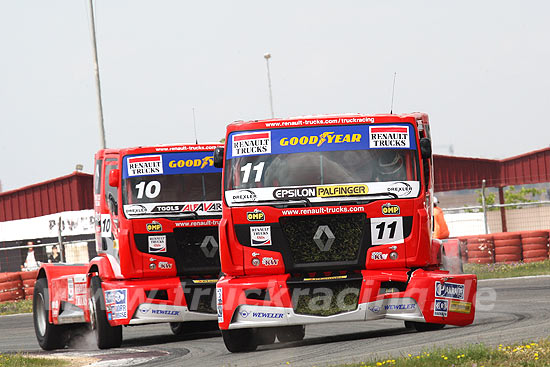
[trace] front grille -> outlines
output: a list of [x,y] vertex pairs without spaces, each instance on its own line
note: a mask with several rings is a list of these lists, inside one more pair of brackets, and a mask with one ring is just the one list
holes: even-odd
[[356,279],[349,279],[325,281],[315,281],[309,282],[298,280],[288,280],[287,284],[291,293],[293,311],[297,314],[317,316],[330,316],[346,312],[352,311],[357,309],[362,280],[358,278]]
[[176,228],[173,230],[175,239],[177,252],[176,258],[176,265],[178,269],[182,269],[184,274],[194,274],[217,273],[220,269],[218,227],[195,227],[193,228]]
[[294,263],[298,265],[325,262],[357,262],[359,255],[366,219],[365,213],[354,214],[323,215],[313,216],[281,217],[279,221],[282,231],[290,248]]
[[212,314],[216,314],[217,312],[215,303],[216,283],[204,283],[200,281],[187,279],[182,279],[182,287],[184,291],[185,298],[187,305],[189,311]]

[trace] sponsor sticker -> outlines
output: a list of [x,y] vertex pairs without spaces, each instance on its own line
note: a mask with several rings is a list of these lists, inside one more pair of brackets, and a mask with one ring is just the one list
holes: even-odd
[[166,239],[166,235],[160,235],[156,236],[148,236],[149,253],[163,253],[167,252]]
[[454,312],[461,313],[470,314],[471,312],[471,303],[469,302],[465,302],[453,300],[450,301],[449,310],[450,312]]
[[250,228],[251,242],[251,246],[271,246],[271,226],[252,226]]
[[397,205],[392,205],[391,203],[387,203],[383,205],[382,204],[381,210],[383,215],[399,215],[400,213],[400,207]]
[[371,259],[374,260],[386,260],[388,256],[388,254],[385,254],[381,252],[372,252],[371,255]]
[[[218,279],[195,279],[191,281],[195,284],[213,284],[217,283]],[[220,290],[221,292],[221,289]]]
[[308,278],[304,278],[304,281],[323,281],[328,280],[343,279],[347,279],[347,275],[342,275],[340,276],[332,276],[326,277]]
[[127,289],[117,289],[105,291],[105,300],[106,308],[110,309],[111,314],[113,320],[120,319],[125,319],[128,317],[127,308]]
[[370,148],[410,148],[409,129],[407,126],[391,125],[387,125],[383,126],[369,126],[369,144]]
[[317,196],[317,192],[315,187],[305,187],[301,188],[285,188],[275,189],[273,192],[273,197],[280,199],[290,199],[294,198],[313,197]]
[[189,203],[184,205],[182,211],[188,212],[186,211],[197,212],[201,211],[208,212],[220,212],[222,211],[222,207],[221,202],[202,202],[198,203]]
[[399,197],[402,197],[407,196],[411,193],[413,189],[411,185],[405,182],[396,182],[392,184],[387,188],[387,192],[395,194]]
[[137,176],[152,175],[158,175],[163,174],[162,155],[150,155],[148,156],[139,156],[131,157],[127,158],[127,172],[129,177]]
[[217,312],[218,320],[219,324],[224,322],[223,311],[223,292],[222,288],[216,288],[216,296]]
[[444,283],[436,280],[435,285],[435,297],[455,299],[460,300],[464,300],[465,286],[464,284],[459,284],[447,282]]
[[279,261],[279,260],[272,257],[265,257],[263,258],[262,259],[262,264],[265,266],[274,266],[278,265]]
[[158,262],[158,268],[161,269],[172,269],[173,265],[172,263],[163,261],[159,261],[161,262]]
[[159,222],[155,221],[150,222],[152,223],[147,223],[146,226],[146,230],[149,232],[161,232],[162,230],[162,226]]
[[365,195],[369,192],[368,186],[363,184],[357,185],[349,185],[327,186],[323,186],[317,187],[317,191],[316,196],[319,197],[333,197]]
[[264,131],[266,132],[248,133],[238,134],[232,135],[232,155],[233,157],[263,154],[271,154],[271,131]]
[[68,293],[68,301],[73,301],[75,292],[74,291],[74,281],[72,277],[69,277],[67,281]]
[[448,311],[448,300],[440,299],[435,299],[434,308],[434,316],[445,317],[447,317]]
[[392,304],[383,306],[385,311],[399,310],[397,311],[406,310],[415,310],[416,308],[416,304],[412,303],[408,304]]
[[233,194],[231,201],[236,203],[243,202],[252,202],[257,201],[257,197],[255,193],[253,191],[249,190],[240,190]]
[[247,214],[247,220],[250,221],[265,221],[265,216],[264,212],[258,209],[254,209],[254,211],[245,213]]
[[124,208],[126,214],[129,215],[133,215],[146,214],[148,211],[146,207],[142,205],[139,205],[133,204],[131,205],[125,205]]

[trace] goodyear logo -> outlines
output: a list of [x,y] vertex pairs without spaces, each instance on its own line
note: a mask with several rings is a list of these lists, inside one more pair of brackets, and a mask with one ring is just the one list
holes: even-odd
[[397,205],[393,205],[389,203],[385,203],[387,204],[382,205],[382,214],[385,215],[399,215],[400,213],[400,207]]
[[159,222],[155,221],[146,224],[146,228],[148,232],[161,232],[162,230],[162,226]]
[[295,137],[286,137],[282,138],[279,142],[280,146],[312,145],[315,145],[319,147],[326,143],[327,144],[354,143],[361,143],[362,134],[335,134],[335,132],[325,132],[319,135]]
[[213,166],[213,156],[206,156],[205,158],[199,159],[177,160],[173,160],[169,161],[169,167],[172,168],[195,167],[199,167],[202,169],[207,166]]
[[358,185],[351,185],[329,186],[325,186],[317,187],[317,192],[316,196],[319,197],[349,196],[364,195],[368,194],[368,186],[363,184]]
[[462,313],[470,314],[471,310],[471,303],[469,302],[456,301],[452,300],[451,302],[450,300],[449,311],[453,312]]
[[262,210],[256,209],[252,212],[247,212],[247,220],[250,221],[264,221],[265,219],[265,215]]

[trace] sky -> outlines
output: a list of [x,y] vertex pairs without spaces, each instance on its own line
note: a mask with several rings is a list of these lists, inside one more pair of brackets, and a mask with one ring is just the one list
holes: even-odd
[[[550,3],[546,1],[373,1],[268,1],[94,0],[107,147],[118,148],[143,145],[194,142],[193,115],[194,108],[198,142],[216,142],[225,136],[225,126],[232,121],[270,118],[270,107],[265,53],[269,51],[275,117],[336,113],[388,113],[391,107],[393,78],[396,73],[393,113],[421,111],[429,113],[435,153],[470,157],[505,158],[550,146],[549,119],[544,110],[550,106]],[[74,172],[76,164],[83,164],[84,172],[93,173],[93,155],[100,147],[100,141],[88,0],[0,1],[0,178],[4,192]]]

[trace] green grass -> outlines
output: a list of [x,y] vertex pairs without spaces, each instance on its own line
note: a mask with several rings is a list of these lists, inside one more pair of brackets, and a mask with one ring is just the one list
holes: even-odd
[[70,361],[58,359],[48,358],[43,358],[31,357],[23,355],[24,354],[0,354],[0,366],[5,367],[38,367],[61,366],[70,366]]
[[12,301],[8,302],[0,303],[0,315],[6,315],[24,313],[32,313],[32,300],[22,300],[20,301]]
[[476,344],[461,348],[444,348],[432,349],[416,355],[409,354],[399,358],[382,360],[372,360],[365,362],[351,364],[339,365],[339,367],[364,367],[369,366],[373,367],[384,366],[413,367],[497,367],[529,367],[550,366],[550,339],[544,339],[538,342],[505,346],[501,344],[497,347],[489,347],[482,344]]
[[526,276],[543,275],[550,275],[550,260],[540,262],[528,263],[498,264],[464,264],[464,273],[469,274],[476,274],[479,279],[485,279],[502,278]]

